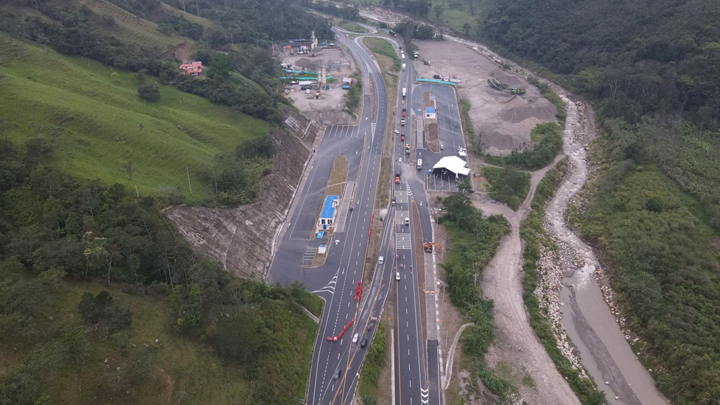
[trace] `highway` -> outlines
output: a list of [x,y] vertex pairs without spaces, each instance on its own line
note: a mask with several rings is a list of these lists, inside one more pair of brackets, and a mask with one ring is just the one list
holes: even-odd
[[[422,106],[422,92],[431,90],[444,99],[455,95],[444,86],[428,85],[414,86],[415,73],[411,61],[406,61],[407,69],[401,73],[398,92],[394,127],[405,135],[408,142],[395,141],[393,152],[393,167],[401,176],[401,184],[393,184],[392,195],[397,203],[389,208],[381,232],[379,254],[387,259],[379,265],[376,257],[366,259],[376,264],[370,286],[363,286],[361,300],[356,300],[356,287],[362,278],[372,223],[375,199],[388,114],[388,100],[383,76],[370,51],[361,45],[360,38],[352,39],[336,28],[337,37],[353,54],[363,74],[363,110],[357,126],[328,126],[310,167],[306,169],[306,181],[297,194],[268,275],[268,283],[288,284],[296,280],[325,301],[318,334],[314,347],[306,400],[306,404],[349,404],[357,385],[359,371],[369,346],[363,349],[360,344],[365,339],[372,341],[388,294],[392,291],[394,314],[382,314],[392,319],[395,404],[441,404],[441,354],[438,347],[438,322],[435,298],[435,275],[433,255],[423,253],[417,246],[432,239],[432,223],[427,207],[425,167],[431,167],[440,157],[425,148],[421,137],[410,133],[413,126],[410,120],[423,117],[416,105],[418,97]],[[351,210],[340,210],[337,221],[342,221],[330,238],[313,240],[315,223],[335,157],[346,156],[349,162],[348,182],[354,189]],[[325,263],[318,268],[308,268],[319,243],[330,246]],[[462,143],[462,131],[440,123],[441,140],[458,133]],[[407,108],[407,126],[400,125],[401,110]],[[428,160],[420,170],[416,166],[416,155]],[[420,267],[424,268],[425,289],[420,289]],[[413,207],[420,215],[419,228],[413,219]],[[345,330],[344,336],[334,342],[327,339]],[[405,154],[404,143],[411,143],[413,154]],[[400,96],[402,87],[408,88],[407,99]],[[418,267],[417,257],[422,257],[423,263]],[[427,310],[425,330],[422,320]],[[354,334],[358,335],[357,343],[352,343]],[[396,272],[400,272],[400,281],[396,280]],[[415,123],[422,129],[422,120]],[[451,110],[444,116],[453,117]],[[455,115],[459,123],[459,116],[455,107]],[[446,153],[454,153],[446,147]]]

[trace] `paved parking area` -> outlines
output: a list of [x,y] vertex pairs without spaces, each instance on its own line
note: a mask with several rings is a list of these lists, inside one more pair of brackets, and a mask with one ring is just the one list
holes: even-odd
[[431,173],[426,175],[426,189],[430,191],[440,191],[457,192],[458,190],[456,180],[456,176],[451,173]]

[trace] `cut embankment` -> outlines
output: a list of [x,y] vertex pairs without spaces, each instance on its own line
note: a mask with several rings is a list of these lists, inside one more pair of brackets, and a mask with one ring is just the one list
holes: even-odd
[[146,195],[156,194],[161,187],[178,191],[191,201],[200,201],[207,197],[208,185],[204,174],[211,166],[213,157],[217,152],[232,151],[240,143],[266,135],[266,122],[233,112],[230,108],[213,104],[206,99],[188,94],[167,86],[160,86],[160,102],[153,103],[142,100],[137,94],[138,76],[117,70],[87,59],[63,56],[48,48],[25,42],[0,34],[0,54],[6,55],[0,64],[3,77],[0,81],[3,95],[0,99],[0,117],[9,129],[6,136],[15,144],[20,145],[32,139],[45,138],[53,147],[50,164],[71,175],[84,180],[99,179],[108,184],[121,183]]

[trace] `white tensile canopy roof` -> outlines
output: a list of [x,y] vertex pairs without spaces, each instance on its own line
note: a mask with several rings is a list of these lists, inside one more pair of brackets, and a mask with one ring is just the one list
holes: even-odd
[[448,156],[442,158],[435,166],[434,164],[433,170],[440,169],[445,169],[454,173],[458,175],[468,176],[470,172],[470,169],[466,167],[466,162],[460,158],[456,156]]

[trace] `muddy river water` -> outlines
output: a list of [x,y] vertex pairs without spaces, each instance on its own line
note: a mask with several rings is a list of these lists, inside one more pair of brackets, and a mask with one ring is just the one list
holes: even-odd
[[665,404],[668,400],[657,390],[650,374],[637,359],[604,299],[598,283],[592,274],[600,267],[593,250],[566,226],[565,213],[572,197],[582,188],[588,177],[588,168],[585,148],[589,135],[578,118],[578,108],[573,102],[562,96],[567,106],[568,117],[566,126],[564,151],[569,159],[569,170],[555,196],[546,206],[546,229],[559,247],[560,267],[564,273],[563,286],[561,294],[563,313],[563,325],[576,348],[584,366],[612,404]]

